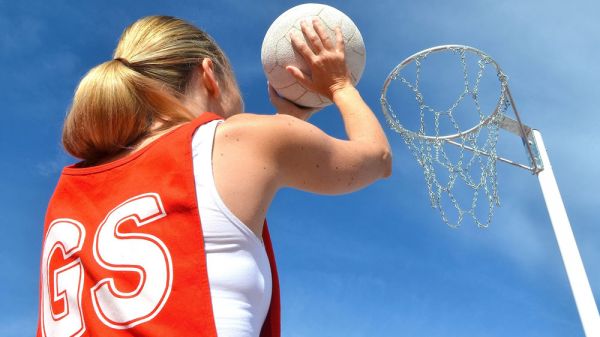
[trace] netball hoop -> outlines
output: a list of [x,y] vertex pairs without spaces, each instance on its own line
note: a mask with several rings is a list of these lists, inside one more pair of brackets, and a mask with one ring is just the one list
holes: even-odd
[[[391,129],[398,132],[423,170],[431,205],[439,211],[443,222],[452,227],[458,227],[468,214],[479,227],[486,227],[491,223],[495,207],[499,204],[496,163],[500,161],[529,171],[538,177],[539,181],[586,336],[600,336],[600,317],[552,169],[540,132],[523,124],[509,89],[507,78],[499,66],[490,56],[475,48],[459,45],[445,45],[427,49],[410,56],[393,69],[385,81],[381,96],[382,109]],[[522,163],[499,156],[496,150],[501,129],[520,137],[529,163]],[[509,111],[513,112],[514,118],[508,116]]]

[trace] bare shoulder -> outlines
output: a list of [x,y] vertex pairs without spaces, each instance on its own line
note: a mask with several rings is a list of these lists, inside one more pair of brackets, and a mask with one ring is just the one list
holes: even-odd
[[269,171],[273,173],[270,177],[277,187],[287,186],[322,194],[335,194],[351,192],[367,185],[382,175],[380,162],[385,162],[385,154],[369,142],[363,141],[352,141],[337,139],[328,135],[316,126],[292,116],[284,115],[266,115],[240,114],[228,118],[217,130],[215,142],[215,150],[229,158],[228,164],[232,167],[247,167],[255,177],[257,172]]
[[226,130],[229,132],[237,132],[256,133],[261,134],[265,131],[271,130],[275,132],[280,131],[282,127],[299,127],[300,124],[309,124],[292,116],[282,114],[270,115],[265,115],[246,113],[241,113],[227,118],[222,124],[222,130]]
[[262,115],[256,114],[244,113],[232,116],[225,120],[218,129],[216,137],[221,141],[242,142],[248,145],[255,143],[265,148],[274,150],[298,141],[298,139],[306,139],[311,134],[317,134],[322,132],[318,128],[311,124],[292,116],[282,114],[270,115]]

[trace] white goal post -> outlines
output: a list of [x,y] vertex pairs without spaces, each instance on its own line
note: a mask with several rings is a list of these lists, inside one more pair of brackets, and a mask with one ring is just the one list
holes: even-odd
[[[586,337],[600,337],[600,316],[553,171],[542,137],[540,132],[525,125],[521,120],[508,86],[507,78],[496,61],[482,51],[472,47],[460,45],[443,45],[426,49],[410,56],[395,67],[385,80],[380,100],[383,112],[392,130],[400,134],[424,171],[432,207],[439,209],[443,221],[451,227],[458,227],[464,215],[470,215],[479,227],[485,227],[490,223],[494,207],[499,201],[496,191],[496,162],[500,161],[529,171],[537,175],[551,222]],[[457,57],[463,73],[463,89],[450,107],[439,108],[425,101],[431,97],[421,92],[421,70],[432,54]],[[394,81],[414,96],[417,103],[420,121],[418,130],[409,130],[400,120],[403,115],[394,111],[391,98],[396,94],[389,87]],[[498,129],[503,129],[520,137],[527,153],[529,165],[498,156],[496,152],[496,142],[498,138]],[[494,70],[500,85],[500,92],[495,109],[488,115],[480,107],[479,98],[482,94],[480,84],[485,70],[490,68]],[[460,128],[455,115],[457,107],[467,100],[474,102],[476,114],[479,118],[478,124],[469,129]],[[462,178],[465,185],[475,191],[471,204],[463,207],[453,193],[454,182]],[[481,221],[475,211],[479,194],[485,195],[489,205],[488,219]],[[480,177],[470,175],[472,161],[468,161],[462,153],[469,150],[478,159]],[[459,160],[452,162],[444,149],[445,143],[457,146],[460,152]],[[451,223],[444,211],[445,207],[454,207],[458,213],[458,223]],[[444,118],[452,126],[450,135],[439,127]],[[441,183],[436,171],[448,173],[449,183]],[[477,61],[476,72],[469,71],[469,57]],[[448,206],[441,203],[444,194],[453,202]],[[515,120],[505,114],[510,107],[514,114]],[[405,72],[415,71],[413,76],[405,77]],[[482,136],[486,142],[477,142]],[[438,73],[437,79],[444,75]]]
[[532,135],[540,156],[541,161],[543,164],[543,170],[537,173],[543,195],[567,274],[573,294],[586,336],[591,337],[600,336],[600,318],[593,294],[576,242],[564,205],[543,141],[541,133],[537,130],[533,130]]

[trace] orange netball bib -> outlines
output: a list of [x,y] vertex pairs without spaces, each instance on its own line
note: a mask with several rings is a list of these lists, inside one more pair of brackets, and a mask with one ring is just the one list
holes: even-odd
[[[68,167],[64,169],[47,210],[42,251],[38,337],[79,336],[148,336],[190,336],[217,337],[212,309],[200,216],[198,212],[191,151],[191,142],[194,131],[201,125],[220,117],[206,112],[197,119],[170,132],[134,154],[108,164],[86,168]],[[273,278],[273,292],[270,309],[261,332],[261,337],[280,337],[279,290],[276,268],[267,226],[265,222],[263,238],[271,266]]]

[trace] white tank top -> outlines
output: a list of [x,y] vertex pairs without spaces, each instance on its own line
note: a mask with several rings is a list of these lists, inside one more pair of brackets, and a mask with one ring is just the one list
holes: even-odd
[[200,127],[193,136],[192,148],[194,172],[198,205],[201,218],[207,262],[207,269],[214,316],[218,337],[258,337],[270,306],[272,287],[271,271],[263,242],[225,206],[216,189],[212,169],[212,153],[215,130],[220,121],[215,120]]

